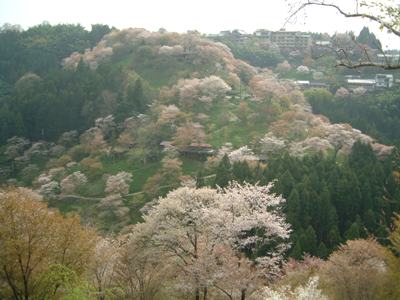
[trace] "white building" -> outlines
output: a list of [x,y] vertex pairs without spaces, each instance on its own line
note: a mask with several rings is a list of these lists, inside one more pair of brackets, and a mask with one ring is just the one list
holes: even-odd
[[375,79],[376,83],[375,84],[377,88],[390,88],[393,86],[394,78],[392,74],[376,74]]
[[354,88],[363,87],[368,90],[372,90],[375,88],[376,84],[376,83],[375,79],[347,79],[347,83],[349,88],[354,89]]

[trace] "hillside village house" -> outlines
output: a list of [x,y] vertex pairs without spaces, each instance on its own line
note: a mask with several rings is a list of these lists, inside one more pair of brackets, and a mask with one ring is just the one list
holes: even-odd
[[362,87],[366,88],[368,90],[373,90],[377,88],[390,88],[393,86],[394,78],[392,74],[376,74],[375,78],[373,79],[369,79],[351,78],[347,79],[347,83],[349,88],[353,88]]
[[261,37],[267,38],[271,40],[271,42],[276,43],[282,51],[291,51],[298,50],[303,52],[309,50],[312,45],[312,39],[311,35],[302,32],[281,30],[279,31],[270,31],[263,29],[259,29],[254,32],[254,35]]

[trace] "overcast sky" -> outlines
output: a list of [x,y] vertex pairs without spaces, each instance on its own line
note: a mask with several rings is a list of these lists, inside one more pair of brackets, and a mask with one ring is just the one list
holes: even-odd
[[[63,23],[79,23],[90,29],[91,24],[101,23],[111,25],[120,29],[130,27],[140,27],[152,30],[157,30],[162,27],[170,31],[184,32],[195,29],[203,33],[217,33],[222,30],[240,29],[250,32],[260,28],[279,30],[283,25],[288,14],[288,7],[285,0],[139,0],[6,0],[0,0],[0,24],[6,23],[19,24],[25,29],[31,26],[47,21],[52,24]],[[358,33],[364,25],[372,27],[370,23],[361,21],[353,21],[340,16],[332,10],[327,8],[319,8],[308,11],[307,17],[299,17],[296,23],[287,25],[286,30],[294,30],[335,33],[352,30]],[[374,28],[383,43],[391,48],[400,48],[400,38],[389,37]],[[337,0],[350,6],[353,0]]]

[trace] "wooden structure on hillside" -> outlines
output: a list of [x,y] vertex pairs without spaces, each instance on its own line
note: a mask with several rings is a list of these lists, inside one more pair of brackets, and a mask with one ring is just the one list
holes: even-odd
[[190,156],[192,157],[203,158],[214,155],[215,151],[210,144],[200,143],[193,143],[188,146],[180,150],[179,151],[181,155]]

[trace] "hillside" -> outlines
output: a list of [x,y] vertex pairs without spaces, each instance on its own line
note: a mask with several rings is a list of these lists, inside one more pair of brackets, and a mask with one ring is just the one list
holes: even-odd
[[[60,208],[62,212],[78,211],[87,222],[96,223],[103,231],[120,230],[126,225],[140,220],[141,210],[145,203],[181,185],[225,185],[230,178],[251,181],[279,178],[289,175],[268,167],[261,177],[256,174],[284,152],[296,157],[301,165],[302,157],[321,154],[327,164],[332,157],[343,165],[351,151],[353,144],[358,141],[371,146],[376,155],[383,160],[391,155],[393,147],[383,145],[347,124],[332,124],[323,115],[314,115],[301,90],[292,82],[278,79],[274,73],[267,69],[256,68],[235,58],[228,47],[218,42],[211,41],[196,33],[180,34],[164,32],[150,32],[143,29],[127,29],[106,34],[99,44],[83,53],[75,52],[63,59],[56,95],[59,106],[47,103],[40,105],[42,110],[30,128],[28,137],[50,137],[48,141],[13,137],[3,147],[1,173],[3,182],[31,186],[44,196],[52,206]],[[36,99],[51,92],[53,78],[44,78],[29,72],[15,83],[13,98],[34,108]],[[369,208],[364,208],[340,225],[340,235],[345,234],[357,215],[362,216]],[[225,176],[222,168],[224,154],[233,166],[233,174],[227,167]],[[324,90],[314,92],[317,98],[324,99]],[[292,194],[291,190],[283,189],[281,193],[287,198]],[[338,172],[345,177],[346,163]],[[326,237],[318,236],[318,242],[327,242]],[[305,230],[310,223],[306,222],[298,230]],[[215,154],[210,156],[203,153],[204,149]],[[279,185],[288,185],[286,177]],[[303,182],[304,178],[300,176],[294,181]],[[57,131],[70,130],[57,136]],[[319,196],[322,190],[315,190]],[[305,173],[313,172],[312,168]]]
[[[197,33],[180,34],[165,32],[150,32],[143,29],[128,29],[109,33],[94,47],[83,52],[75,52],[62,60],[62,68],[42,77],[29,72],[16,81],[9,98],[20,115],[21,131],[25,137],[11,138],[1,147],[1,182],[32,187],[46,198],[50,205],[64,212],[77,211],[85,221],[94,224],[104,232],[119,231],[128,225],[140,221],[142,213],[153,199],[180,186],[226,185],[230,179],[250,182],[278,180],[275,189],[288,199],[287,211],[295,230],[292,240],[295,245],[292,255],[297,257],[304,251],[324,257],[343,240],[351,237],[364,237],[369,231],[385,237],[384,224],[390,224],[390,216],[380,212],[398,210],[399,187],[393,186],[396,164],[389,164],[396,154],[391,146],[386,146],[347,124],[333,124],[324,116],[314,114],[302,91],[293,82],[281,79],[269,69],[257,68],[235,58],[229,48],[223,44],[209,40]],[[348,192],[350,188],[371,186],[374,179],[377,185],[369,194]],[[314,96],[322,99],[327,92],[323,90],[314,90]],[[303,241],[308,238],[315,239],[315,248],[311,247]],[[389,204],[379,201],[383,196],[397,203]],[[356,142],[362,142],[354,154],[352,147]],[[321,225],[320,216],[325,214],[328,221]],[[319,213],[313,210],[310,200],[320,209]],[[362,205],[364,196],[371,200]],[[298,205],[307,207],[300,211]]]
[[61,24],[53,26],[45,22],[26,30],[8,23],[0,27],[0,263],[0,299],[83,299],[87,300],[130,299],[152,300],[203,299],[250,299],[255,300],[288,299],[326,300],[331,299],[399,299],[400,233],[400,104],[396,71],[379,72],[376,68],[353,70],[334,68],[339,59],[319,46],[346,47],[350,60],[359,61],[368,53],[378,58],[380,42],[365,26],[357,38],[353,32],[329,34],[260,29],[251,34],[236,30],[207,35],[194,31],[174,33],[161,28],[155,32],[140,28],[118,29],[96,23],[90,31],[79,25]]

